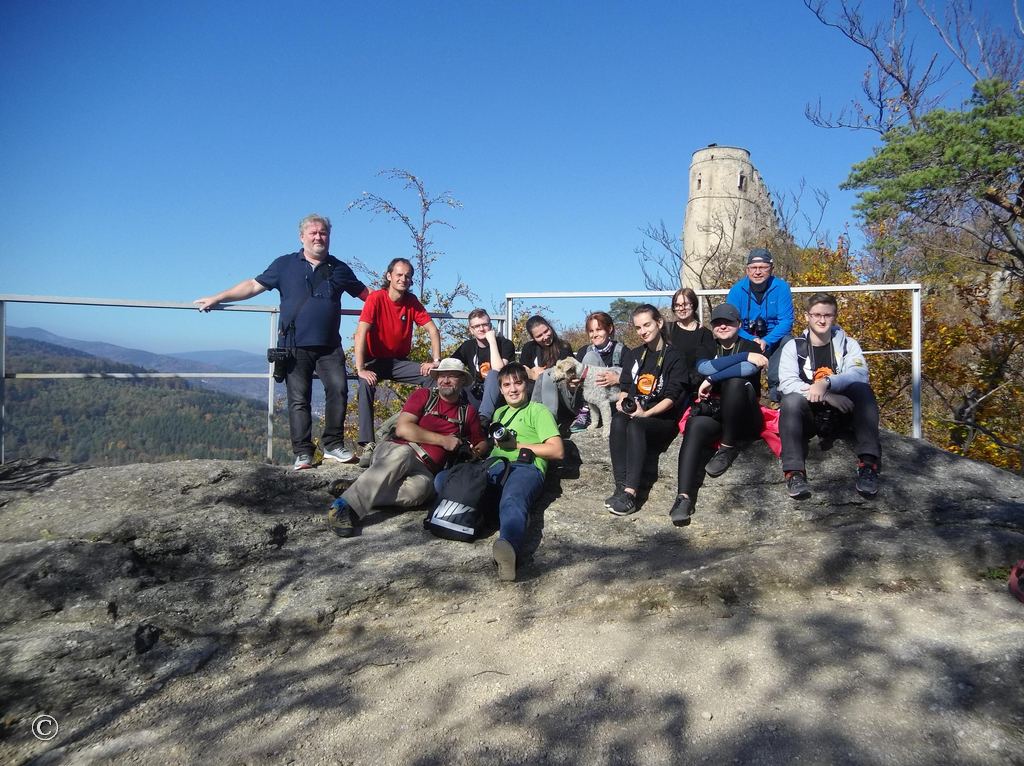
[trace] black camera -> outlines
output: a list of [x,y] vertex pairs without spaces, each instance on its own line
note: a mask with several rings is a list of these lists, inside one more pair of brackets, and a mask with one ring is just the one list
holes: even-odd
[[694,402],[691,406],[691,416],[700,416],[709,417],[717,420],[721,420],[721,399],[714,397]]
[[291,349],[279,347],[267,348],[267,360],[274,365],[273,376],[275,380],[280,383],[285,380],[287,373],[286,365],[292,355]]
[[516,448],[518,434],[514,429],[507,427],[500,423],[492,423],[488,430],[488,436],[492,439],[499,448],[506,450],[512,450]]
[[636,412],[638,405],[636,400],[633,396],[628,396],[621,401],[621,411],[626,414],[632,414]]
[[270,363],[286,362],[291,356],[291,351],[287,348],[274,347],[274,348],[267,348],[267,361]]
[[764,317],[758,317],[754,320],[745,322],[746,328],[748,332],[756,337],[761,338],[765,337],[768,333],[768,328],[767,323]]

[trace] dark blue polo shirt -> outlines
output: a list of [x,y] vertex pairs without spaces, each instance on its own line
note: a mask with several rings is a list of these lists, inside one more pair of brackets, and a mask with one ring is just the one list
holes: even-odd
[[[260,275],[254,278],[265,288],[279,290],[281,315],[279,327],[284,332],[294,320],[294,338],[286,338],[286,345],[336,347],[340,345],[341,297],[343,292],[357,298],[366,288],[348,265],[330,255],[317,267],[319,283],[313,293],[314,267],[303,257],[302,250],[279,257]],[[330,267],[331,272],[328,280],[319,275]]]

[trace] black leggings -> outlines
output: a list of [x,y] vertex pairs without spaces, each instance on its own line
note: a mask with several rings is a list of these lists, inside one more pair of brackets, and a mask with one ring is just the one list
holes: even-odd
[[736,447],[739,442],[756,437],[763,429],[763,420],[758,401],[758,392],[747,378],[729,378],[721,383],[721,421],[705,416],[692,416],[688,419],[678,459],[678,493],[688,495],[693,502],[704,480],[706,463],[714,453],[713,443],[717,441]]
[[678,433],[677,419],[657,417],[632,418],[613,408],[610,435],[610,450],[615,484],[636,490],[639,486],[649,449],[659,454],[665,450]]

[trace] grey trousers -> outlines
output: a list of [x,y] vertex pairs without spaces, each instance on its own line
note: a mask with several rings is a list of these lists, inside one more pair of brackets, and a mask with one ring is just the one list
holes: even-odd
[[[407,360],[387,359],[370,359],[365,362],[364,368],[377,374],[378,381],[387,380],[418,385],[428,385],[431,381],[429,376],[420,375],[420,363]],[[371,386],[359,377],[358,398],[358,443],[363,444],[375,441],[373,407],[377,386]]]
[[341,496],[361,519],[375,507],[388,506],[415,507],[426,503],[434,494],[433,480],[434,476],[409,445],[389,441],[381,443],[373,452],[371,464]]

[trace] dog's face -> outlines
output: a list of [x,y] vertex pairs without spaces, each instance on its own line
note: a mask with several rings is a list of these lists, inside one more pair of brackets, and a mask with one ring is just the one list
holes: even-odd
[[552,373],[553,379],[557,381],[566,380],[573,380],[578,378],[578,363],[573,357],[571,357],[558,361],[554,366]]

